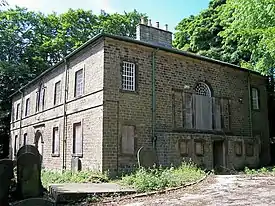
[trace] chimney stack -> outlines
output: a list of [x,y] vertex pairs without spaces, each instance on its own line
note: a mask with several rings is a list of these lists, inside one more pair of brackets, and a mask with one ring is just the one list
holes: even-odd
[[156,22],[156,28],[159,28],[159,22]]
[[169,30],[168,32],[168,23],[167,25],[166,23],[164,28],[160,28],[160,25],[158,21],[156,22],[155,26],[152,26],[152,22],[151,19],[148,19],[144,17],[141,17],[140,22],[141,23],[137,25],[136,30],[136,39],[141,41],[150,43],[155,45],[160,46],[171,48],[172,46],[172,34]]

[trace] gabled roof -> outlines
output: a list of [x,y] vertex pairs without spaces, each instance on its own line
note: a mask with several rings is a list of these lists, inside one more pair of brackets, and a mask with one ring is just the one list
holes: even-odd
[[157,45],[151,43],[133,39],[128,37],[121,36],[104,33],[100,33],[89,40],[76,49],[72,52],[66,56],[60,61],[53,66],[46,70],[31,81],[22,87],[11,95],[9,96],[11,97],[15,95],[20,91],[32,84],[54,69],[61,64],[67,59],[80,51],[84,48],[97,40],[101,38],[107,37],[118,40],[132,43],[149,47],[181,55],[196,59],[218,64],[225,66],[227,66],[246,72],[252,73],[261,76],[263,76],[258,72],[246,69],[236,65],[221,61],[213,59],[193,53],[180,50]]

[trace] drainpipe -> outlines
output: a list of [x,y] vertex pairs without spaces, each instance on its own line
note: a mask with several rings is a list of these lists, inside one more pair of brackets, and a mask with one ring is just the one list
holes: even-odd
[[68,67],[66,58],[64,58],[65,69],[65,73],[64,82],[65,83],[64,88],[64,92],[63,109],[63,140],[62,138],[63,146],[63,152],[62,169],[63,171],[66,170],[66,165],[67,147],[67,128],[66,130],[67,122],[66,105],[67,96],[68,88],[68,83],[67,79],[68,73]]
[[22,124],[23,110],[23,97],[24,97],[23,93],[21,89],[19,89],[19,91],[21,94],[21,104],[20,102],[21,106],[20,111],[20,115],[19,130],[19,146],[18,150],[21,146],[22,142]]
[[251,86],[250,77],[251,75],[249,70],[248,73],[248,90],[249,106],[249,115],[250,131],[250,136],[253,137],[253,129],[252,114],[252,108],[251,93]]
[[156,65],[155,61],[156,57],[156,51],[155,49],[152,53],[152,85],[152,144],[154,149],[156,149],[156,144],[157,138],[155,134],[156,126],[156,93],[155,89],[156,85]]

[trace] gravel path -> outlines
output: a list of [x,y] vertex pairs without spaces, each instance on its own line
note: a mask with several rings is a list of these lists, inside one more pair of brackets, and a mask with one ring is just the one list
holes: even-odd
[[154,205],[158,206],[167,205],[177,205],[200,206],[209,206],[216,205],[214,206],[224,205],[233,206],[246,205],[244,206],[251,205],[263,206],[266,205],[275,205],[275,177],[254,177],[246,176],[222,175],[224,176],[217,175],[208,178],[204,181],[192,187],[187,188],[175,191],[165,194],[129,200],[118,200],[111,203],[107,203],[103,205],[113,205],[136,206]]

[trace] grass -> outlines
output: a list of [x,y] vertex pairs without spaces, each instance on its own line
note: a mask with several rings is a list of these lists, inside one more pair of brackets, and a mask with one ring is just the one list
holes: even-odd
[[42,170],[41,179],[42,179],[42,183],[45,188],[48,188],[49,184],[68,183],[77,183],[96,182],[106,182],[110,179],[108,179],[108,175],[106,173],[104,174],[98,173],[91,171],[81,171],[77,172],[65,171],[63,173],[60,171]]
[[244,174],[249,175],[268,175],[275,176],[275,167],[271,167],[267,168],[263,167],[259,169],[250,169],[247,167],[245,167],[244,172]]
[[201,178],[205,175],[205,172],[198,168],[195,164],[191,163],[183,163],[180,167],[161,168],[160,166],[159,168],[147,169],[147,170],[143,168],[139,169],[135,172],[129,175],[123,176],[120,182],[124,185],[131,186],[135,188],[140,192],[144,192],[163,189],[167,188],[180,186],[186,183],[189,183],[197,180]]
[[63,172],[42,170],[42,182],[44,187],[48,188],[49,184],[66,183],[74,183],[97,182],[106,182],[111,181],[123,185],[133,187],[139,191],[139,192],[143,192],[163,189],[167,188],[180,186],[186,183],[189,183],[197,180],[201,178],[205,175],[205,172],[192,163],[187,163],[183,162],[181,166],[177,167],[162,168],[162,167],[147,169],[142,168],[138,169],[134,172],[128,175],[125,175],[118,179],[118,178],[110,180],[107,174],[103,174],[97,173],[90,171],[85,171],[75,172],[67,171]]

